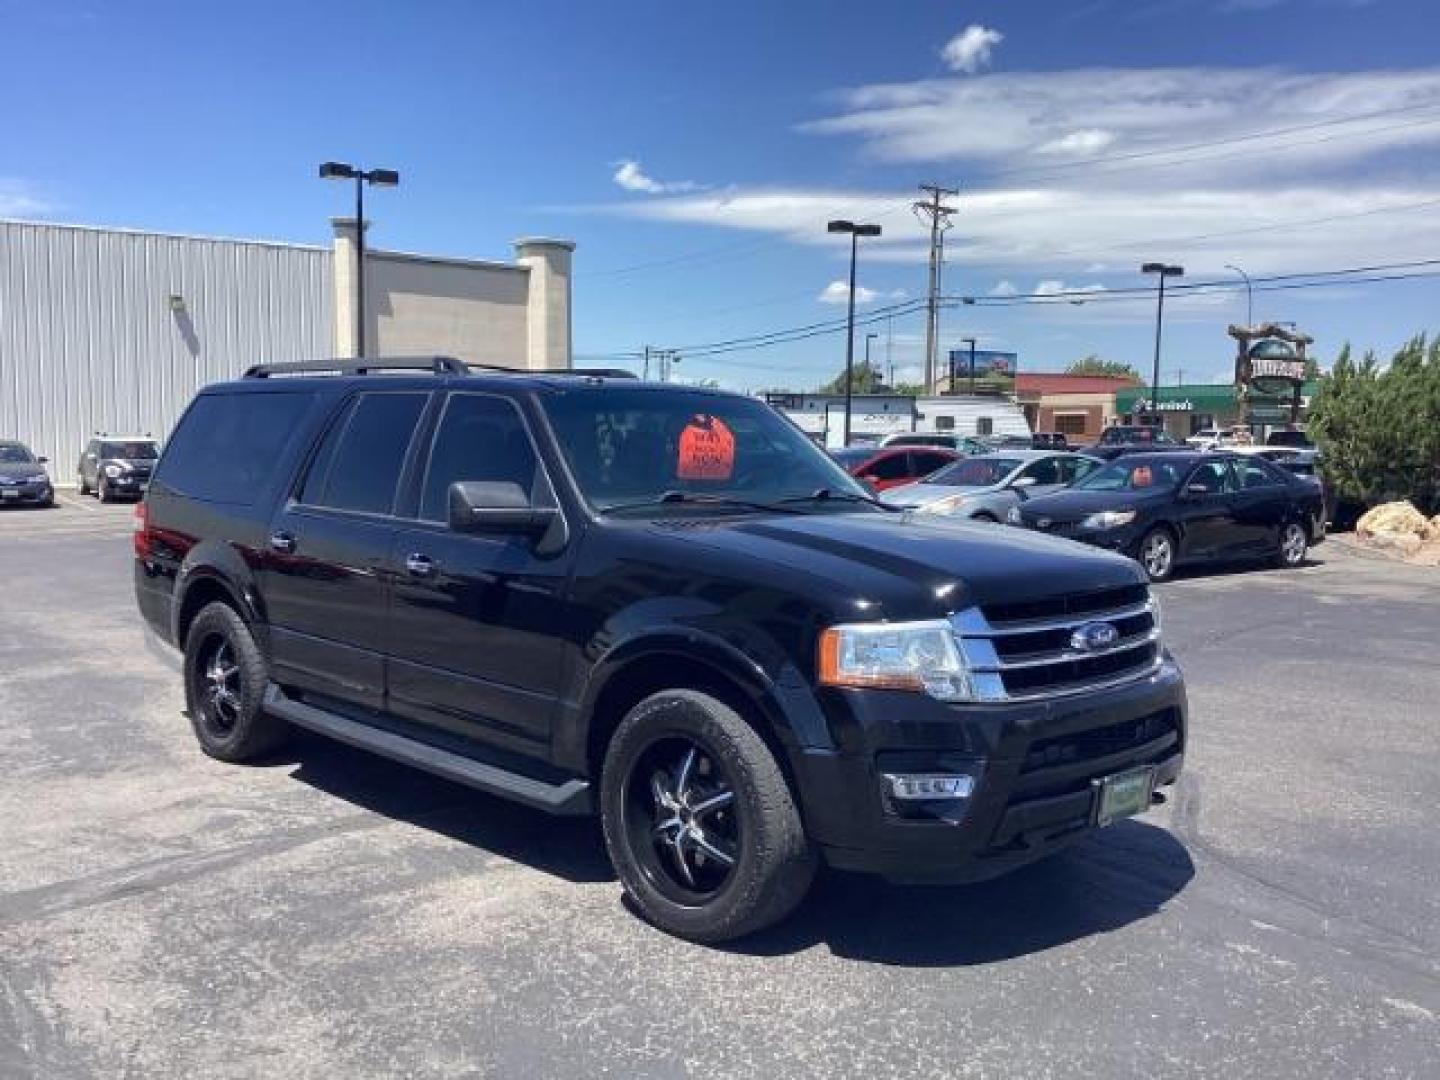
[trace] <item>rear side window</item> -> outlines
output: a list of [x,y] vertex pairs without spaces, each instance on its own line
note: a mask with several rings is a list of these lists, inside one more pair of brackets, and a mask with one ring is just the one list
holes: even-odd
[[314,398],[309,392],[205,394],[195,400],[172,436],[155,481],[180,494],[203,501],[253,506],[301,429],[300,421]]
[[303,503],[337,509],[383,514],[392,512],[397,485],[414,431],[428,397],[423,393],[365,393],[356,398],[329,429],[307,473],[299,499]]

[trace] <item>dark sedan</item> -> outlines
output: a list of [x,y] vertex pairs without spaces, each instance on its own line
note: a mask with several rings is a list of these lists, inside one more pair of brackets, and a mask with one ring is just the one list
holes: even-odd
[[1302,564],[1308,547],[1324,540],[1323,495],[1316,485],[1255,456],[1174,451],[1129,454],[1095,471],[1060,493],[1031,499],[1010,511],[1008,522],[1125,553],[1141,562],[1152,581],[1165,580],[1182,563],[1265,557],[1289,568]]
[[26,445],[14,441],[0,441],[0,505],[28,505],[51,506],[54,501],[53,486],[45,468],[46,458],[34,455]]
[[1126,454],[1142,452],[1178,451],[1187,449],[1186,445],[1176,440],[1163,429],[1144,425],[1111,426],[1104,430],[1098,441],[1082,451],[1090,456],[1110,460]]

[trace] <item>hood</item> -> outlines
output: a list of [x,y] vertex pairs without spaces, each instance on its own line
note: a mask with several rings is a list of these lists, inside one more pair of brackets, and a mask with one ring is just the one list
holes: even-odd
[[20,463],[0,462],[0,477],[7,477],[19,480],[25,480],[41,478],[48,475],[43,464],[32,462]]
[[1092,491],[1071,489],[1048,495],[1034,497],[1020,504],[1022,520],[1029,521],[1043,516],[1056,521],[1074,521],[1096,512],[1134,508],[1171,500],[1174,491],[1162,489],[1144,492],[1130,491]]
[[999,485],[973,486],[916,483],[890,489],[880,495],[881,501],[898,506],[918,506],[944,498],[961,495],[972,496],[990,493],[998,489]]
[[936,516],[859,512],[732,519],[702,523],[690,520],[650,522],[648,528],[686,541],[676,553],[700,578],[726,570],[797,593],[856,617],[898,619],[939,617],[975,604],[1036,600],[1134,584],[1144,580],[1138,565],[1129,559],[1068,540],[991,523],[975,523]]

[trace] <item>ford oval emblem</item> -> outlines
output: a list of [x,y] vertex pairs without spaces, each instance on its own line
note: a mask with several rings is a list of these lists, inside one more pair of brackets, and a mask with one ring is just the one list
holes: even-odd
[[1044,530],[1049,528],[1052,523],[1051,519],[1042,517],[1036,520],[1037,528]]
[[1082,625],[1075,629],[1070,638],[1071,648],[1077,651],[1095,651],[1105,649],[1115,644],[1119,637],[1119,632],[1113,624],[1105,622],[1091,622]]

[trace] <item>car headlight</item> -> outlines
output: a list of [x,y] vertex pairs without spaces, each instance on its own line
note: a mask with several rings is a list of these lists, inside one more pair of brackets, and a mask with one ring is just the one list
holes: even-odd
[[1006,517],[1007,523],[1013,525],[1022,525],[1023,521],[1019,506],[1011,506],[1007,512]]
[[120,476],[123,470],[118,465],[110,464],[103,467],[104,475],[109,478],[116,478]]
[[1082,528],[1101,530],[1106,530],[1116,528],[1130,523],[1136,518],[1136,510],[1113,510],[1095,513],[1087,516],[1080,523]]
[[919,691],[943,701],[970,700],[974,695],[969,671],[957,645],[950,622],[942,620],[903,623],[861,623],[840,625],[828,628],[821,634],[819,650],[819,680],[822,685]]
[[967,496],[961,495],[955,495],[941,498],[917,507],[920,512],[943,514],[952,514],[967,502]]

